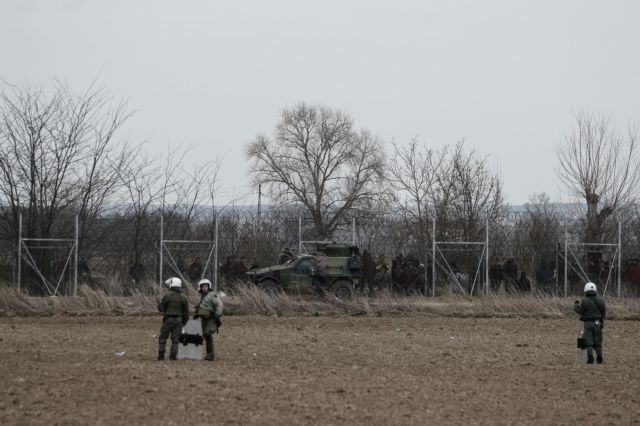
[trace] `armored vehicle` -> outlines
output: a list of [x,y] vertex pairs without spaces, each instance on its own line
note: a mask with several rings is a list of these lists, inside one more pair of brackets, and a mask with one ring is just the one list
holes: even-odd
[[348,299],[352,297],[359,279],[360,260],[357,247],[343,244],[322,244],[317,247],[317,253],[294,256],[294,258],[285,263],[247,272],[249,277],[257,286],[267,290],[274,290],[281,289],[288,292],[299,293],[310,293],[323,295],[328,293],[339,299]]

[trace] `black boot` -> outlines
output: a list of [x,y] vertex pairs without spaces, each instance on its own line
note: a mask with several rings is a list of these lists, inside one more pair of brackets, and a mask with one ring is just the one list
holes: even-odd
[[164,360],[165,358],[165,352],[159,352],[158,355],[158,360]]
[[602,364],[603,362],[603,353],[601,345],[600,347],[595,348],[596,352],[596,361],[598,364]]
[[590,356],[588,356],[587,360],[587,364],[594,364],[594,358],[591,354]]
[[207,353],[205,357],[205,360],[212,361],[214,360],[214,353],[212,336],[205,336],[206,350]]
[[177,343],[175,344],[172,343],[170,353],[169,359],[171,360],[175,360],[177,359],[178,349],[178,345]]

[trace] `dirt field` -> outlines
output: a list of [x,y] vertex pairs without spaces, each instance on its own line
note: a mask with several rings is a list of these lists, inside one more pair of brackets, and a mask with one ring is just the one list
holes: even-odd
[[[224,327],[216,338],[217,360],[213,363],[189,361],[156,361],[156,343],[160,320],[156,317],[84,317],[0,318],[0,424],[176,424],[579,424],[640,424],[640,355],[638,349],[638,322],[609,321],[605,330],[605,366],[575,365],[575,333],[579,322],[570,320],[464,319],[429,317],[224,317]],[[115,356],[116,351],[126,351],[122,357]]]

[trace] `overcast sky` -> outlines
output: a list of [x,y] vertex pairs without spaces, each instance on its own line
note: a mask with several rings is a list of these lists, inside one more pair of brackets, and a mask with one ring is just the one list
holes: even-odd
[[[631,121],[640,121],[640,24],[640,2],[633,0],[518,1],[514,0],[418,1],[159,1],[1,0],[0,5],[0,77],[11,83],[44,83],[53,75],[80,91],[100,73],[103,85],[127,99],[136,112],[125,128],[131,140],[147,140],[151,150],[166,151],[167,145],[193,145],[190,163],[225,154],[221,184],[226,197],[249,193],[243,146],[259,132],[271,132],[282,108],[303,100],[350,111],[358,126],[369,128],[389,146],[392,139],[403,145],[416,135],[433,148],[466,139],[468,147],[488,156],[502,177],[508,203],[525,203],[531,193],[546,192],[554,199],[561,199],[554,147],[573,123],[573,111],[582,108],[600,111],[623,129]],[[249,196],[246,203],[256,202],[257,196]]]

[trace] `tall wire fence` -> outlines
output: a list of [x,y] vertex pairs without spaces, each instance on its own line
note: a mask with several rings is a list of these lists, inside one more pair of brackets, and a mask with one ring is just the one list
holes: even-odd
[[[637,296],[640,283],[640,224],[635,210],[610,219],[596,242],[586,238],[584,221],[579,215],[541,214],[525,211],[488,224],[488,247],[474,247],[447,243],[484,242],[485,227],[481,217],[476,228],[438,218],[435,238],[439,243],[434,270],[432,217],[425,217],[422,221],[396,214],[373,215],[347,218],[338,226],[331,240],[357,245],[364,259],[362,274],[368,286],[393,289],[404,292],[412,291],[433,294],[452,292],[477,293],[481,291],[513,293],[536,291],[559,296],[566,294],[581,294],[585,279],[607,288],[608,294],[616,295],[618,279],[622,296]],[[198,214],[186,217],[176,213],[164,219],[164,239],[182,241],[195,240],[212,241],[216,222],[218,226],[217,262],[203,272],[210,253],[201,247],[190,245],[172,247],[174,269],[163,263],[162,276],[175,275],[175,266],[191,279],[218,274],[222,288],[231,282],[244,279],[246,270],[277,263],[281,253],[286,247],[295,252],[303,241],[317,240],[313,222],[299,209],[265,209],[259,217],[254,207],[236,207],[217,214]],[[89,228],[80,226],[77,268],[79,285],[88,285],[114,295],[125,295],[133,291],[149,291],[158,284],[160,273],[160,212],[155,210],[140,217],[115,213],[95,220]],[[17,241],[15,232],[8,233],[10,218],[4,217],[0,242],[0,281],[8,285],[15,285],[17,272]],[[33,262],[41,265],[41,273],[53,283],[61,275],[63,256],[42,248],[32,250]],[[42,281],[28,263],[21,266],[23,289],[33,294],[47,294],[37,282]],[[60,289],[63,294],[71,294],[72,267],[62,274]],[[67,215],[66,222],[57,225],[58,235],[67,235],[73,228],[73,215]]]

